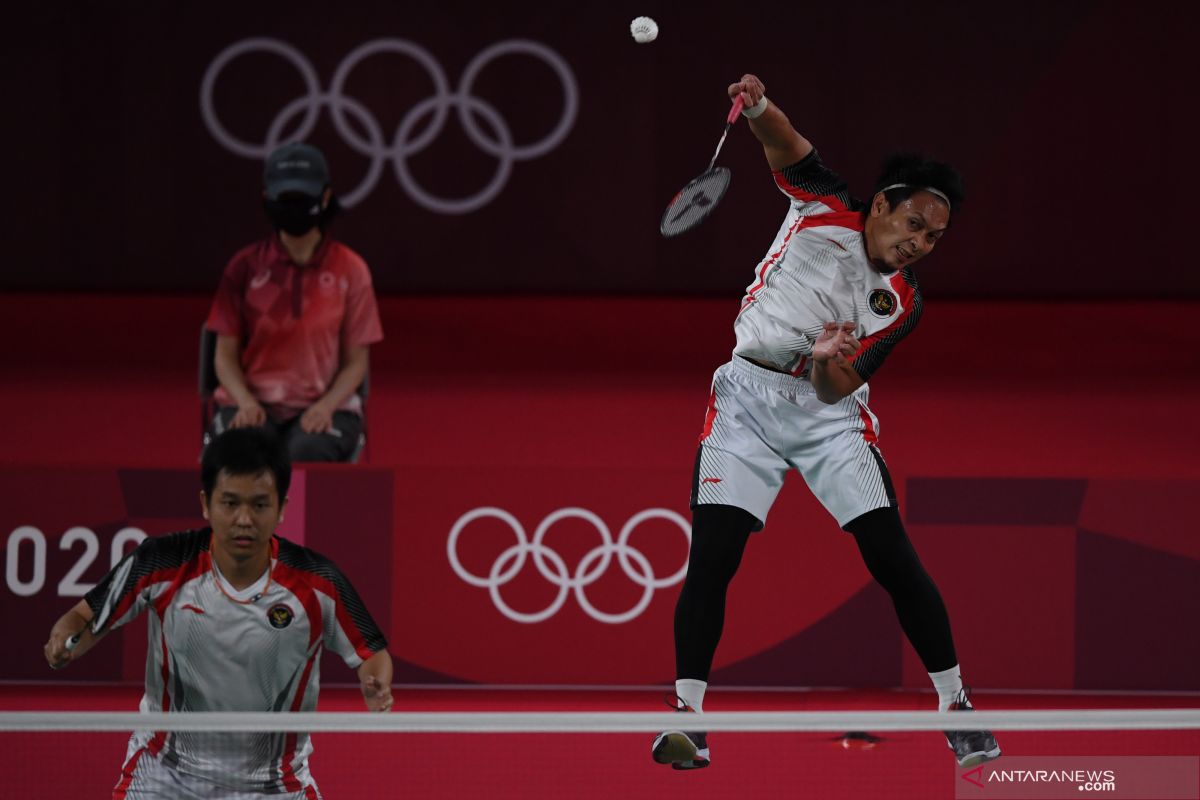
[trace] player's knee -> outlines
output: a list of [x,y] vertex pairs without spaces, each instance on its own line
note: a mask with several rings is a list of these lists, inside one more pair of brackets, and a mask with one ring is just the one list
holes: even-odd
[[854,535],[857,540],[897,540],[907,538],[897,506],[884,506],[867,512],[855,518],[843,526],[843,530]]
[[893,506],[872,510],[846,524],[843,528],[854,536],[868,570],[878,583],[895,596],[896,592],[910,593],[923,591],[930,580],[905,530],[897,509]]
[[693,538],[698,533],[702,535],[719,534],[746,536],[760,526],[759,520],[747,511],[739,507],[724,505],[697,505],[693,511]]
[[728,583],[737,569],[751,532],[758,527],[759,521],[748,512],[740,508],[722,505],[699,505],[693,511],[692,540],[689,558],[689,579],[694,576],[714,579]]

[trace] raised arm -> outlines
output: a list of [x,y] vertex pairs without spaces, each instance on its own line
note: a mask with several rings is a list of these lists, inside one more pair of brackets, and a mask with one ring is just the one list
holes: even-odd
[[765,97],[765,88],[761,80],[752,74],[745,74],[740,81],[730,85],[727,91],[731,100],[741,95],[746,109],[743,113],[748,119],[751,130],[762,144],[768,163],[772,170],[780,170],[800,161],[812,152],[814,146],[796,130],[782,111]]

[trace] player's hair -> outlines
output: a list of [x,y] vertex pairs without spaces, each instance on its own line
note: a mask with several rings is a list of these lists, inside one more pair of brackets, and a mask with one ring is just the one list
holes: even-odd
[[287,496],[292,470],[287,450],[275,434],[264,428],[235,428],[215,437],[206,448],[201,459],[201,481],[205,497],[211,500],[218,474],[223,470],[231,475],[255,475],[268,470],[274,475],[280,503]]
[[896,153],[886,158],[875,186],[876,193],[887,187],[902,184],[885,192],[884,197],[892,208],[928,186],[940,192],[948,199],[953,213],[959,212],[965,199],[965,191],[961,175],[956,169],[944,163],[913,153]]

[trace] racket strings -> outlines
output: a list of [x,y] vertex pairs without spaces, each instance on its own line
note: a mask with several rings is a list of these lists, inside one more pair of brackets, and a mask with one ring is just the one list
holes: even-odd
[[680,234],[695,226],[709,214],[721,199],[728,187],[731,179],[731,173],[723,166],[706,172],[686,185],[667,208],[660,223],[660,233],[668,237]]

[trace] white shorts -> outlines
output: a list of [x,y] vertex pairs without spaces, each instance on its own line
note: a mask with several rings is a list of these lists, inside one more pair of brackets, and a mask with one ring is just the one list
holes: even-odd
[[821,402],[809,381],[769,370],[737,357],[716,370],[693,480],[691,506],[718,504],[743,508],[764,524],[789,469],[796,468],[818,499],[842,527],[870,510],[894,505],[896,496],[877,444],[879,423],[866,404],[868,386],[832,405]]
[[277,793],[243,791],[227,788],[193,776],[181,773],[150,753],[148,749],[131,740],[126,761],[112,795],[113,800],[262,800],[266,796],[278,800],[320,800],[321,795],[306,768],[303,775],[297,777],[303,787],[298,791]]

